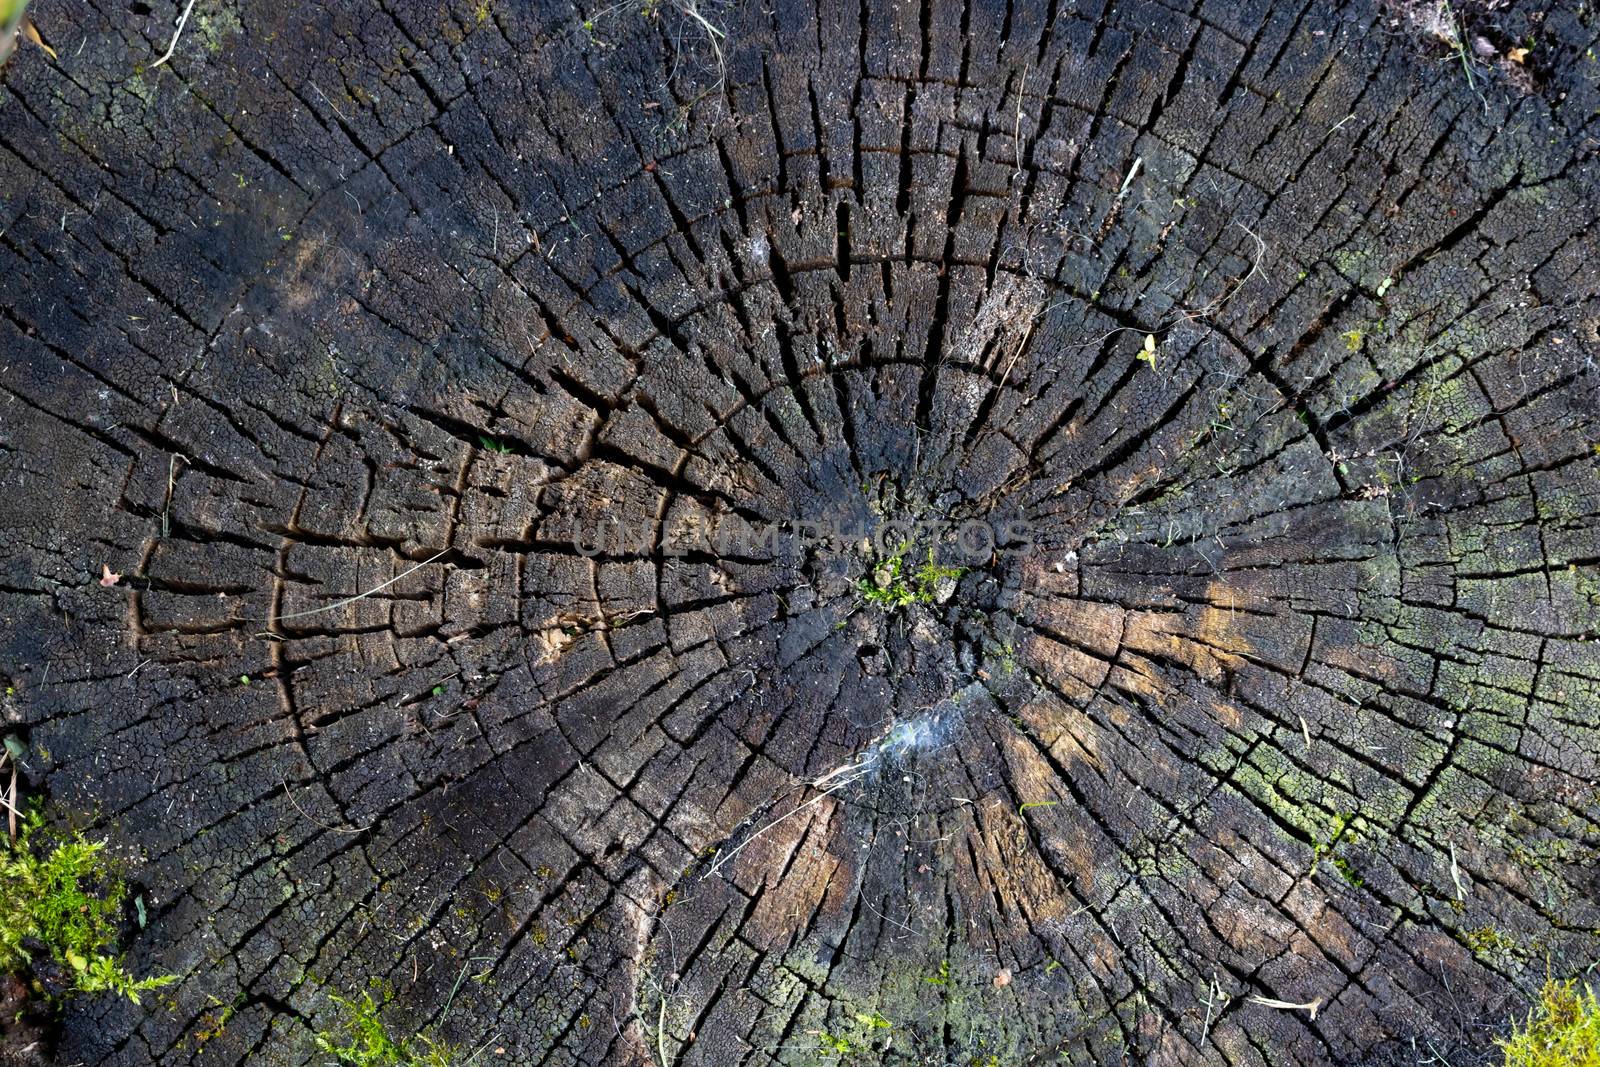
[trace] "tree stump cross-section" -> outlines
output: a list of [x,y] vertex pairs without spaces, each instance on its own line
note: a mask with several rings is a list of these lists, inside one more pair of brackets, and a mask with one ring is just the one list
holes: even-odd
[[182,978],[140,1007],[96,998],[67,1006],[55,1055],[60,1064],[309,1064],[338,1013],[329,996],[386,984],[392,1026],[437,1032],[483,1064],[1480,1064],[1538,983],[1600,961],[1600,414],[1594,13],[1532,4],[697,2],[573,6],[486,0],[299,5],[229,0],[177,3],[37,0],[29,11],[56,59],[25,42],[0,74],[0,670],[8,728],[27,736],[27,790],[133,851],[148,916],[129,963]]

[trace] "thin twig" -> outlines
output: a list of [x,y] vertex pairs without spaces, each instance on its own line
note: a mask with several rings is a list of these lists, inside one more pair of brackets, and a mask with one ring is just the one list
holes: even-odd
[[[347,123],[349,120],[340,110],[320,87],[314,82],[309,82],[310,86],[320,95],[333,111],[338,118]],[[357,202],[358,212],[358,216],[360,213],[360,206]]]
[[169,470],[166,494],[162,514],[162,538],[168,537],[170,532],[169,520],[172,501],[175,492],[176,464],[179,459],[184,460],[186,464],[190,462],[187,456],[181,453],[173,453],[169,460]]
[[1003,389],[1014,366],[1032,334],[1037,317],[1030,320],[1005,369],[997,389]]
[[447,547],[428,559],[418,563],[390,579],[363,593],[343,599],[322,607],[268,618],[266,622],[271,625],[283,620],[304,617],[334,610],[373,595],[394,584],[420,569],[440,559],[450,551]]
[[18,767],[13,763],[10,786],[6,802],[9,811],[8,816],[8,829],[10,838],[13,843],[17,840],[18,832],[17,820],[18,816],[18,810],[16,805],[18,797]]
[[20,815],[20,809],[13,803],[10,793],[0,793],[0,804],[7,808],[15,815]]
[[472,963],[492,961],[493,957],[469,957],[464,963],[441,1011],[437,1025],[442,1025]]
[[1241,229],[1256,243],[1257,251],[1250,270],[1243,276],[1225,285],[1222,293],[1210,303],[1200,308],[1180,311],[1179,321],[1188,322],[1214,315],[1247,283],[1261,272],[1261,266],[1267,247],[1265,243],[1256,233],[1243,223],[1235,220],[1234,225]]
[[463,1062],[462,1067],[469,1067],[474,1062],[492,1045],[501,1039],[498,1035],[485,1042]]
[[1224,1003],[1228,998],[1226,994],[1221,987],[1214,970],[1208,985],[1206,1003],[1206,1015],[1201,1034],[1199,1043],[1202,1047],[1206,1044],[1213,1019],[1219,996]]
[[192,10],[195,4],[195,0],[188,0],[187,4],[176,25],[175,31],[166,53],[159,58],[151,67],[152,70],[158,68],[167,62],[173,55],[177,44]]
[[1465,895],[1454,843],[1449,844],[1451,861],[1451,874],[1458,900],[1464,900]]
[[1136,158],[1126,175],[1116,197],[1116,203],[1120,204],[1127,196],[1132,185],[1144,162],[1142,156]]
[[1018,87],[1016,114],[1016,121],[1014,133],[1014,147],[1015,163],[1014,180],[1020,178],[1023,170],[1023,164],[1020,137],[1020,131],[1027,73],[1031,61],[1024,65]]
[[307,820],[325,830],[331,832],[354,834],[361,833],[371,828],[370,823],[368,827],[344,828],[327,825],[309,814],[297,801],[285,778],[283,782],[286,795],[298,812]]
[[[761,836],[800,812],[818,803],[834,792],[847,787],[859,781],[861,775],[846,778],[773,820],[751,835],[734,848],[720,854],[715,862],[707,869],[702,877],[710,877],[724,864],[739,854],[742,850]],[[839,768],[840,772],[848,768]]]
[[662,1067],[672,1067],[667,1057],[664,1027],[665,1023],[666,1003],[666,992],[663,988],[658,1016],[657,1035],[657,1045]]
[[680,0],[677,6],[681,13],[699,23],[706,32],[718,65],[719,73],[719,83],[726,77],[726,63],[718,40],[726,37],[726,33],[703,16],[698,9],[698,0]]

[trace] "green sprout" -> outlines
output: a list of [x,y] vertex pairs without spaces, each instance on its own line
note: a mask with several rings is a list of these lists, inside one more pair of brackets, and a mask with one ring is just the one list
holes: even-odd
[[1157,360],[1157,343],[1154,334],[1146,334],[1144,340],[1143,347],[1136,357],[1140,362],[1146,362],[1152,370],[1156,370]]
[[500,454],[509,454],[513,452],[513,447],[508,443],[502,442],[483,434],[479,434],[478,439],[481,446],[489,452]]

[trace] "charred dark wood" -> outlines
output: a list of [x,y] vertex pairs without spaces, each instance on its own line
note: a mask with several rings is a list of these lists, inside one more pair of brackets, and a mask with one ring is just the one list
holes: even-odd
[[169,63],[155,70],[182,4],[37,1],[29,10],[60,61],[26,47],[6,66],[0,120],[0,662],[7,718],[27,731],[33,791],[143,851],[148,918],[132,963],[184,976],[158,1004],[77,1003],[64,1019],[60,1063],[305,1064],[333,1013],[327,993],[388,981],[407,1026],[433,1025],[490,1064],[998,1063],[1307,1064],[1488,1062],[1495,1031],[1539,982],[1600,958],[1600,533],[1593,16],[1520,5],[1152,4],[552,5],[199,1]]

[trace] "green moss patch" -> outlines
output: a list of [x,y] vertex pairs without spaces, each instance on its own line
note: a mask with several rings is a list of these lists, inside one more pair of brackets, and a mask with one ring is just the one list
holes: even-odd
[[1505,1054],[1505,1067],[1600,1067],[1600,1003],[1592,989],[1573,980],[1552,981],[1546,983],[1525,1022],[1514,1025],[1511,1035],[1499,1043]]
[[936,561],[933,550],[929,550],[927,562],[909,572],[904,568],[908,546],[902,544],[895,552],[877,565],[869,575],[860,579],[859,589],[864,599],[887,610],[892,610],[914,604],[928,604],[934,601],[939,585],[944,580],[958,580],[965,572],[965,568],[939,565]]
[[104,842],[88,840],[81,831],[59,831],[47,827],[37,810],[25,816],[17,840],[0,845],[0,970],[33,976],[34,989],[56,999],[76,993],[114,992],[138,1003],[141,992],[177,981],[173,975],[136,978],[127,970],[117,949],[119,928],[126,909],[128,890],[118,865],[105,850]]
[[385,994],[381,1002],[369,992],[363,992],[358,999],[332,995],[331,999],[339,1010],[340,1016],[333,1030],[316,1034],[315,1042],[318,1049],[335,1057],[335,1061],[348,1067],[449,1067],[459,1061],[459,1050],[431,1036],[425,1031],[412,1036],[394,1037],[380,1017],[381,1009],[391,998]]

